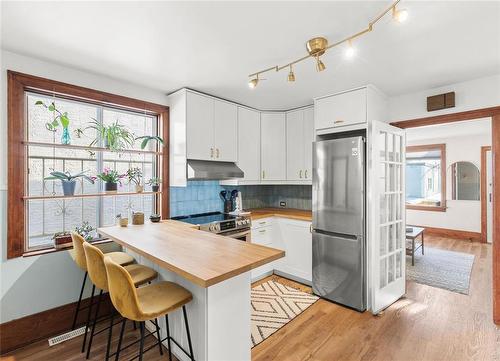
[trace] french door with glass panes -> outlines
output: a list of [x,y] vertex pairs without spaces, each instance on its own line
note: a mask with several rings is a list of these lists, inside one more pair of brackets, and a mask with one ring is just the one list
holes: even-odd
[[405,163],[405,131],[378,121],[373,121],[370,128],[369,145],[370,149],[369,186],[370,197],[369,232],[369,272],[371,300],[371,310],[375,315],[389,306],[405,294],[405,255],[406,251],[405,242],[405,183],[404,179]]

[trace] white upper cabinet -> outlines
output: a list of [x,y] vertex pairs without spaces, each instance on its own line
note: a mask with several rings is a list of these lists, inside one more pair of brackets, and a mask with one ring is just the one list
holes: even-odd
[[187,92],[186,126],[187,130],[187,159],[214,160],[215,153],[214,144],[214,102],[213,98],[208,97],[194,93]]
[[285,113],[261,113],[261,179],[264,181],[270,181],[274,180],[281,181],[286,179],[286,126]]
[[214,100],[214,140],[215,160],[235,162],[237,161],[237,106],[233,104],[224,101]]
[[238,107],[238,166],[243,170],[244,174],[243,181],[259,181],[261,177],[260,167],[261,139],[260,140],[261,135],[260,112],[240,107]]
[[310,181],[312,178],[312,143],[314,138],[313,109],[307,108],[286,113],[287,154],[287,180],[298,181]]
[[194,93],[187,91],[187,109],[186,113],[187,119],[187,159],[194,159],[216,161],[229,161],[233,162],[237,161],[237,106],[233,104],[215,99],[210,97]]
[[373,86],[369,85],[364,87],[327,96],[316,98],[314,102],[314,121],[316,130],[343,127],[362,124],[372,120],[376,120],[383,121],[385,116],[386,103],[385,96]]

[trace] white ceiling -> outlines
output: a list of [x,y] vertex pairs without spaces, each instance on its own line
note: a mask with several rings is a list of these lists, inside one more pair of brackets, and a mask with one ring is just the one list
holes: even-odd
[[286,109],[311,103],[313,97],[369,83],[374,84],[389,95],[401,94],[494,74],[500,72],[500,2],[460,1],[401,1],[401,7],[408,9],[410,16],[405,24],[397,24],[387,15],[373,32],[354,43],[358,53],[352,61],[344,59],[341,50],[332,50],[322,59],[328,68],[322,73],[316,73],[312,59],[295,67],[297,81],[293,85],[286,82],[286,71],[271,74],[253,91],[247,87],[247,75],[261,69],[287,62],[305,54],[305,42],[313,36],[326,36],[332,43],[365,27],[370,20],[389,5],[391,1],[343,2],[296,2],[290,1],[268,2],[142,2],[138,1],[120,2],[44,2],[16,2],[2,1],[2,45],[5,49],[143,85],[168,93],[182,87],[188,87],[262,109]]
[[406,137],[409,142],[420,140],[435,139],[461,137],[480,135],[491,135],[491,118],[482,118],[482,119],[467,121],[456,122],[445,124],[440,124],[422,127],[406,129]]

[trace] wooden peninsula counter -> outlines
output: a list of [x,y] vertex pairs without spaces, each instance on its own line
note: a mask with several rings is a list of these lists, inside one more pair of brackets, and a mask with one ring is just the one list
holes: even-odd
[[[157,270],[161,279],[179,283],[193,294],[193,301],[187,305],[194,351],[196,360],[251,360],[250,321],[250,309],[251,269],[284,257],[284,251],[250,243],[201,231],[181,222],[168,220],[157,223],[147,223],[143,225],[116,226],[99,228],[98,232],[119,244],[129,253],[135,257],[137,262],[151,267]],[[187,348],[186,335],[180,312],[175,312],[169,316],[173,337]],[[173,352],[181,360],[187,359],[181,351],[173,345]],[[166,324],[160,322],[163,333]]]

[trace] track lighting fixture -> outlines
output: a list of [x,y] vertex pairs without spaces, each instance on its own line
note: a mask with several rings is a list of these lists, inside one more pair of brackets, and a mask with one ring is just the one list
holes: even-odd
[[392,13],[393,19],[397,21],[398,22],[402,23],[406,21],[408,17],[408,11],[405,9],[403,9],[397,10],[395,5],[392,9]]
[[348,40],[348,44],[346,49],[345,52],[345,57],[348,58],[352,58],[354,55],[355,51],[352,45],[352,44],[351,40]]
[[252,89],[253,89],[258,85],[259,79],[259,75],[257,74],[255,78],[254,78],[249,81],[248,86]]
[[288,82],[295,82],[295,75],[292,68],[292,65],[290,65],[290,70],[288,76]]
[[346,45],[345,54],[345,58],[351,58],[355,55],[355,50],[352,45],[352,41],[374,30],[374,28],[385,15],[391,14],[394,20],[401,23],[407,20],[408,16],[408,11],[405,9],[395,9],[401,0],[396,0],[369,23],[366,28],[350,36],[340,40],[334,43],[330,44],[326,38],[322,37],[316,37],[309,40],[306,44],[306,49],[308,53],[302,57],[281,66],[278,65],[264,69],[249,75],[250,80],[248,84],[250,88],[255,88],[261,79],[259,79],[259,75],[273,71],[278,72],[285,69],[289,69],[288,77],[287,78],[288,82],[295,82],[295,75],[292,66],[309,58],[315,58],[316,62],[316,68],[318,72],[324,71],[326,67],[320,58],[328,50],[337,46]]
[[322,61],[320,60],[319,56],[316,56],[316,68],[318,72],[320,72],[326,69],[326,67]]

